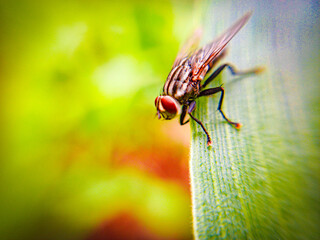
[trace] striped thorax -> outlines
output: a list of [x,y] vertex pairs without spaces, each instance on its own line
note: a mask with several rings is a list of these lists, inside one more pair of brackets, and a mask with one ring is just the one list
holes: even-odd
[[181,103],[179,104],[184,104],[191,96],[196,94],[197,91],[195,82],[191,81],[192,68],[189,63],[188,59],[186,58],[177,66],[173,68],[168,76],[165,84],[163,88],[163,95],[166,95],[171,96]]

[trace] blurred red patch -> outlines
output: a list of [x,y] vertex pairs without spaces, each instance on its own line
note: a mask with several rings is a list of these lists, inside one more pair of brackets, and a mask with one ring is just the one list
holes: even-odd
[[127,213],[121,213],[116,216],[112,219],[102,222],[90,235],[86,240],[159,240],[164,239],[159,237],[152,233],[136,219],[131,215]]

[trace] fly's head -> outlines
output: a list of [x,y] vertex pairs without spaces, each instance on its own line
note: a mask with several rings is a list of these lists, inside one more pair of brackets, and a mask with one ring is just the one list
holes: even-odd
[[166,120],[168,120],[172,119],[176,116],[180,114],[181,110],[181,104],[174,98],[170,96],[166,95],[164,96],[158,96],[155,100],[155,105],[157,109],[157,115],[160,120],[161,116]]

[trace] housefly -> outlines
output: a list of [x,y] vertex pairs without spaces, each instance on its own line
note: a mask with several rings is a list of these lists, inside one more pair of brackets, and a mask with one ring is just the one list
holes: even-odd
[[[180,124],[183,125],[189,122],[190,118],[197,122],[201,127],[207,136],[207,142],[208,146],[212,144],[211,139],[203,123],[192,114],[195,109],[196,103],[196,99],[203,96],[209,96],[221,92],[220,100],[218,105],[218,109],[224,119],[231,125],[237,129],[241,127],[240,123],[234,122],[227,118],[222,109],[224,90],[222,86],[213,88],[205,89],[208,84],[213,80],[227,67],[233,75],[238,75],[256,73],[261,70],[259,68],[243,72],[238,71],[230,64],[226,63],[217,68],[203,83],[202,80],[206,77],[217,61],[225,55],[225,47],[229,42],[246,23],[251,16],[251,11],[242,17],[223,34],[213,41],[201,48],[191,51],[190,49],[199,41],[200,35],[199,30],[187,41],[179,52],[175,60],[171,70],[164,85],[162,94],[155,99],[155,105],[157,109],[157,115],[159,119],[162,118],[169,120],[180,114]],[[191,117],[187,120],[185,120],[187,113]]]

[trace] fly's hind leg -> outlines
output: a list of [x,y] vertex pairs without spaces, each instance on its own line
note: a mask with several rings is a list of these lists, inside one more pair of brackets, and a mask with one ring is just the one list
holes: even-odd
[[238,71],[230,64],[224,64],[222,65],[214,71],[204,83],[201,88],[203,89],[204,88],[213,80],[227,67],[230,71],[232,75],[242,75],[255,74],[259,73],[263,71],[263,68],[255,68],[250,70],[244,71]]
[[209,96],[219,92],[221,92],[220,100],[219,101],[218,109],[224,119],[230,124],[237,129],[240,129],[242,125],[240,123],[234,122],[228,119],[224,113],[222,109],[223,100],[224,96],[224,88],[220,87],[212,88],[205,90],[201,91],[198,97],[205,96]]

